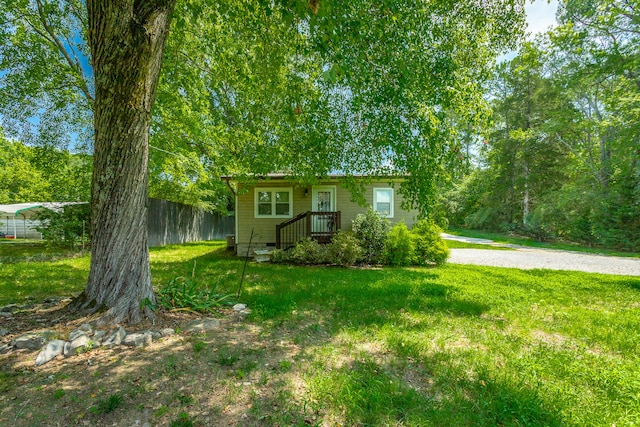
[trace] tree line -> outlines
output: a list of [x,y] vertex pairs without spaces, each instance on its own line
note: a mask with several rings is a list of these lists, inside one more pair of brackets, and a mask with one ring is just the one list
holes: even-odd
[[19,141],[12,141],[0,135],[0,204],[55,201],[89,201],[92,164],[92,159],[90,155],[83,153],[74,153],[51,146],[33,145],[26,145]]
[[493,120],[484,137],[472,145],[477,155],[477,165],[459,174],[455,184],[441,201],[452,225],[522,233],[542,239],[559,238],[582,243],[638,251],[640,246],[640,60],[640,5],[636,2],[609,0],[588,1],[571,0],[559,3],[558,27],[522,45],[515,57],[498,65],[487,89],[493,112]]

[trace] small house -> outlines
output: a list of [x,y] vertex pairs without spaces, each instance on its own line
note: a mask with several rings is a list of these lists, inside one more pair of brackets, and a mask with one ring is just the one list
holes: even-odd
[[362,205],[353,201],[351,193],[344,184],[345,175],[331,175],[314,185],[292,184],[287,175],[279,174],[271,174],[257,180],[253,186],[236,182],[230,177],[223,178],[235,186],[235,250],[237,255],[246,255],[251,239],[250,256],[254,251],[274,248],[287,249],[304,238],[309,237],[321,243],[328,243],[338,230],[351,230],[352,222],[358,214],[363,213],[370,208],[378,212],[392,223],[403,221],[410,227],[418,220],[418,210],[402,210],[403,197],[398,191],[401,180],[367,178],[364,185],[364,197],[366,204]]

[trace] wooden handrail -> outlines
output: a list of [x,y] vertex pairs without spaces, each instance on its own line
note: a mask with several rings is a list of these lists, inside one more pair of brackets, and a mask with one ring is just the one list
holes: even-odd
[[[332,237],[341,227],[341,215],[340,211],[323,212],[319,211],[307,211],[276,225],[276,248],[282,249],[286,249],[294,245],[305,237],[310,237],[322,243],[328,243]],[[327,219],[324,229],[313,231],[314,221],[313,217]],[[305,219],[304,223],[300,222]]]
[[279,224],[277,226],[284,227],[301,219],[302,218],[306,217],[309,213],[309,211],[305,211],[307,212],[303,212],[294,217],[287,220]]

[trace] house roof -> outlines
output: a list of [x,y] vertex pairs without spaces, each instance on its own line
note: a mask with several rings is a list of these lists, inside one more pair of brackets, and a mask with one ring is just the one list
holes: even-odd
[[[335,173],[333,174],[327,174],[326,176],[318,177],[320,179],[337,179],[349,177],[354,178],[377,178],[375,177],[383,178],[400,179],[405,178],[405,176],[391,175],[363,174],[353,174],[349,175],[345,174]],[[269,173],[267,174],[260,174],[248,175],[246,176],[256,179],[284,179],[289,178],[296,175],[284,173]],[[222,180],[233,180],[238,178],[238,176],[226,175],[221,177]]]

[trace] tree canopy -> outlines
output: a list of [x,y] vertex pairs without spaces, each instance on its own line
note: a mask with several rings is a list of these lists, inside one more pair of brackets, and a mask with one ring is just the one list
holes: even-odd
[[[148,169],[152,170],[151,188],[169,190],[203,202],[211,192],[207,182],[223,173],[246,177],[271,171],[289,172],[295,179],[311,181],[332,171],[408,177],[400,190],[409,196],[409,203],[429,214],[438,184],[447,178],[447,158],[454,154],[452,119],[474,125],[485,121],[488,113],[479,82],[486,78],[496,55],[514,44],[523,27],[522,1],[494,0],[431,3],[354,1],[262,2],[184,0],[180,2],[170,29],[175,0],[140,1],[86,0],[86,15],[81,1],[23,0],[0,6],[0,18],[6,26],[0,36],[1,88],[6,89],[19,80],[26,83],[11,101],[0,104],[0,112],[17,135],[20,124],[33,123],[35,116],[46,129],[48,114],[58,127],[78,125],[92,113],[93,125],[92,225],[92,255],[89,282],[79,304],[84,307],[106,307],[109,319],[138,321],[155,301],[149,273],[146,222]],[[92,72],[85,72],[84,59],[92,65]],[[164,58],[166,68],[159,83],[160,69]],[[37,136],[56,140],[57,134]],[[39,109],[33,100],[44,99]],[[156,116],[151,114],[157,96]]]
[[[437,183],[448,177],[447,160],[451,153],[455,131],[448,117],[455,115],[466,124],[477,124],[488,119],[480,85],[498,53],[513,45],[523,26],[522,2],[497,0],[417,5],[407,2],[256,2],[190,0],[178,3],[167,46],[150,139],[150,193],[211,208],[224,203],[216,178],[224,174],[243,176],[278,171],[290,172],[297,179],[310,181],[329,172],[396,174],[412,176],[406,186],[416,205],[426,211],[431,204]],[[0,16],[5,24],[0,49],[5,74],[0,77],[0,85],[16,95],[0,105],[0,110],[13,136],[26,126],[47,129],[31,133],[50,141],[68,141],[69,132],[92,135],[87,119],[93,108],[94,86],[86,37],[86,11],[79,1],[24,0],[0,6]]]

